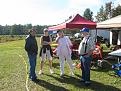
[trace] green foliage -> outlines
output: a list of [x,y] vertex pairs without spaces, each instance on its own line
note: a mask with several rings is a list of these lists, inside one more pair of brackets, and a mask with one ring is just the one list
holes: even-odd
[[88,7],[84,12],[83,16],[84,16],[85,19],[89,20],[93,20],[93,16],[92,18],[93,14],[93,13]]
[[98,13],[97,11],[97,16],[95,16],[97,20],[97,22],[100,22],[108,19],[107,15],[103,6],[102,5],[100,9]]
[[95,15],[97,22],[99,22],[104,21],[108,19],[116,16],[121,15],[121,5],[119,5],[116,7],[115,8],[113,7],[112,6],[113,3],[112,2],[108,2],[107,4],[106,2],[104,6],[101,6],[100,11],[99,9],[99,13],[98,11],[96,17]]
[[119,5],[111,11],[114,13],[112,13],[112,17],[116,17],[115,16],[121,15],[121,5]]

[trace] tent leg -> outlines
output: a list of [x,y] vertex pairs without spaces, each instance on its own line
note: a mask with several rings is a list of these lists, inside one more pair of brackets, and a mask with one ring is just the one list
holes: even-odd
[[97,42],[97,27],[96,29],[96,33],[95,38],[95,42]]

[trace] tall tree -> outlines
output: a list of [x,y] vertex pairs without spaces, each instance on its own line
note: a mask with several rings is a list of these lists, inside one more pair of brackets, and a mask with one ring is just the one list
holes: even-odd
[[105,20],[109,18],[108,17],[103,6],[102,5],[100,9],[98,13],[97,11],[97,16],[95,16],[97,20],[97,22],[100,22]]
[[95,16],[97,20],[97,22],[105,21],[106,20],[112,17],[112,2],[107,2],[109,3],[105,3],[105,7],[101,6],[100,11],[99,9],[99,13],[98,11],[96,16]]
[[121,15],[121,5],[118,5],[116,8],[112,9],[112,17],[119,16],[117,15]]
[[83,17],[87,19],[88,20],[93,20],[93,13],[88,7],[84,12]]
[[108,18],[111,18],[112,16],[112,2],[109,2],[105,4],[105,11]]

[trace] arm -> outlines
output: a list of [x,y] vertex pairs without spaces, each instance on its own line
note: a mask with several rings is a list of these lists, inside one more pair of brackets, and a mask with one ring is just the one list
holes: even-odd
[[40,39],[40,44],[42,47],[43,43],[43,36],[41,36]]
[[58,36],[55,41],[57,44],[60,38],[59,36]]
[[31,50],[30,49],[31,47],[29,38],[28,37],[25,41],[25,49],[27,52]]
[[70,39],[68,38],[70,37],[66,37],[67,39],[67,43],[68,41],[69,46],[73,46],[73,45]]
[[81,42],[78,49],[78,54],[80,54],[81,48],[82,47],[81,44]]
[[52,39],[50,35],[49,37],[50,38],[50,42],[48,42],[49,46],[52,42]]

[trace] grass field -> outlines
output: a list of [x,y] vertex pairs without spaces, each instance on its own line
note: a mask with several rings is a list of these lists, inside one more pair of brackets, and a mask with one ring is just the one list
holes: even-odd
[[[29,91],[121,91],[121,78],[119,77],[112,76],[113,72],[112,70],[102,70],[94,69],[94,67],[91,71],[91,77],[92,83],[90,87],[86,87],[82,84],[79,81],[81,77],[81,70],[75,68],[75,76],[73,77],[69,76],[69,72],[67,64],[65,66],[65,74],[66,74],[64,78],[60,78],[59,64],[58,59],[53,59],[53,65],[55,73],[56,74],[51,75],[49,72],[49,68],[47,60],[45,63],[44,70],[44,74],[40,76],[40,75],[37,74],[38,78],[40,81],[37,83],[35,83],[31,81],[28,79],[28,87]],[[20,41],[15,41],[11,42],[3,43],[0,44],[0,91],[26,91],[26,64],[25,64],[26,61],[27,65],[28,66],[29,66],[26,53],[24,50],[24,40],[18,40]],[[40,64],[40,60],[38,56],[36,71],[38,74]],[[23,59],[19,56],[17,55],[21,55],[24,57],[25,61]]]

